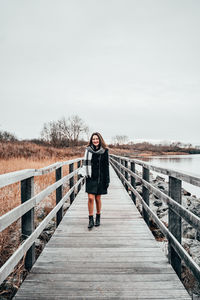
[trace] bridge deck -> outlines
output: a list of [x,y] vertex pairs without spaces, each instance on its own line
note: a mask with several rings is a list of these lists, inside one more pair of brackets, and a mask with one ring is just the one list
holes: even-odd
[[159,243],[155,240],[151,232],[140,215],[116,174],[110,165],[110,175],[111,181],[107,195],[102,195],[101,225],[89,231],[87,227],[88,223],[87,192],[86,194],[84,185],[81,190],[38,259],[26,279],[22,284],[14,299],[49,299],[146,299],[191,299],[184,287],[176,275],[160,247]]

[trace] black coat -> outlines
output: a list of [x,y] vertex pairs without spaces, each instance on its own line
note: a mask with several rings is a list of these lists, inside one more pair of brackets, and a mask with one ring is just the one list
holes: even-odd
[[85,192],[93,194],[99,194],[97,195],[103,194],[107,194],[107,189],[110,181],[109,168],[109,153],[107,148],[106,148],[104,154],[94,153],[93,152],[91,162],[92,172],[91,177],[86,177],[86,179]]

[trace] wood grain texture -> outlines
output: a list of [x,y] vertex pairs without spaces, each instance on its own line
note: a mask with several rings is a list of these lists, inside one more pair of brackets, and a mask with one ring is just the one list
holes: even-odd
[[[87,195],[84,191],[84,186],[75,199],[57,228],[54,234],[37,260],[28,276],[13,299],[29,299],[33,300],[50,299],[191,299],[187,292],[172,268],[161,248],[160,243],[155,240],[151,232],[137,210],[133,202],[115,173],[112,167],[110,167],[110,184],[108,190],[108,194],[102,196],[101,225],[88,230],[88,218]],[[94,217],[96,212],[94,208]]]
[[68,165],[72,163],[76,163],[80,162],[83,158],[76,158],[76,159],[60,162],[55,163],[46,167],[39,169],[26,169],[18,171],[8,173],[0,175],[0,188],[15,183],[33,176],[40,176],[45,174],[50,173],[55,170],[65,165]]
[[[130,182],[126,180],[124,176],[120,174],[121,179],[129,186],[129,188],[136,196],[142,204],[143,207],[147,213],[154,221],[168,240],[178,255],[184,262],[188,268],[192,271],[197,280],[200,281],[200,267],[193,259],[190,255],[179,242],[176,238],[158,217],[151,209],[146,203],[138,191],[131,186]],[[185,208],[180,204],[170,197],[166,195],[162,192],[152,186],[148,182],[141,178],[137,175],[132,173],[132,171],[128,170],[132,174],[138,178],[142,183],[145,186],[151,191],[153,191],[153,194],[158,196],[159,199],[166,199],[167,204],[170,205],[170,209],[174,209],[175,207],[179,207],[177,212],[176,208],[175,211],[180,216],[182,216],[180,211],[184,211],[185,216],[185,220],[195,228],[200,229],[200,218]],[[118,174],[119,168],[115,167],[117,166],[111,162],[112,165]],[[176,224],[173,225],[176,226]]]

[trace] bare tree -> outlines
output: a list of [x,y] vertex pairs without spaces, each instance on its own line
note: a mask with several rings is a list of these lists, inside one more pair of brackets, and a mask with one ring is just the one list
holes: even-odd
[[78,145],[78,143],[82,134],[85,133],[87,134],[89,130],[88,126],[86,126],[83,120],[77,115],[73,115],[67,118],[63,117],[59,120],[57,121],[53,121],[44,124],[41,134],[42,139],[51,143],[56,146],[73,146]]
[[10,142],[16,141],[18,140],[16,136],[14,136],[16,135],[7,131],[0,131],[0,141],[5,141],[3,142],[7,141],[5,142],[12,141]]
[[125,144],[128,140],[128,136],[124,135],[117,135],[113,137],[114,143],[115,144],[120,145]]

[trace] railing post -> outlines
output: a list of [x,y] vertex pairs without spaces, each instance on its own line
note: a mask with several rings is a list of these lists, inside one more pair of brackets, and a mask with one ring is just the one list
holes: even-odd
[[[77,194],[80,190],[81,188],[81,182],[78,186],[77,190]],[[81,165],[81,161],[78,161],[77,166],[78,169]],[[82,176],[78,174],[78,181],[81,177]]]
[[123,161],[120,157],[119,159],[120,165],[119,169],[120,173],[119,171],[119,177],[121,181],[122,168],[121,166],[123,163]]
[[[128,167],[128,162],[126,159],[124,162],[124,165],[127,169]],[[125,171],[125,177],[127,181],[128,179],[128,173],[129,172]],[[128,186],[125,182],[125,187],[128,193]]]
[[[121,174],[124,175],[124,170],[125,169],[121,168]],[[121,161],[122,166],[124,166],[124,160],[122,158]],[[122,178],[123,186],[124,184],[124,180]]]
[[114,164],[118,170],[117,159],[116,157],[110,157],[113,158],[114,162]]
[[120,173],[121,169],[120,165],[119,165],[121,161],[121,160],[118,156],[117,160],[119,164],[117,166],[117,168],[119,172],[118,171],[117,175],[120,179]]
[[[149,191],[144,185],[142,188],[142,196],[147,205],[149,206]],[[143,179],[148,182],[149,182],[149,169],[148,169],[144,167],[143,168]],[[143,217],[147,225],[149,226],[149,217],[144,208],[142,208],[142,211]]]
[[[70,189],[74,186],[74,177],[75,176],[71,177],[69,181]],[[69,173],[70,173],[74,171],[74,163],[70,163],[72,164],[69,164]],[[70,203],[71,205],[75,197],[74,191],[73,191],[70,196]]]
[[[181,217],[176,214],[169,206],[168,219],[168,228],[169,230],[179,242],[181,245]],[[182,181],[176,178],[169,176],[169,196],[177,202],[181,204],[181,189]],[[180,258],[174,249],[171,245],[169,240],[168,249],[168,259],[180,279],[181,277],[181,260]]]
[[[135,179],[132,175],[130,178],[131,178],[131,184],[135,190],[136,186]],[[135,194],[131,191],[131,197],[134,203],[135,205],[136,203],[136,198]],[[133,162],[131,162],[131,171],[135,173],[135,163]]]
[[[119,170],[119,166],[120,165],[116,164],[117,169]],[[119,162],[119,158],[117,156],[116,161]]]
[[[56,206],[62,198],[62,186],[64,185],[62,185],[56,189]],[[56,225],[57,227],[62,219],[63,215],[63,205],[59,210],[56,215]],[[55,173],[56,177],[56,181],[60,180],[62,177],[62,167],[61,167],[57,169],[56,169]]]
[[[26,213],[22,216],[21,225],[22,238],[24,238],[30,236],[35,229],[34,220],[34,208],[32,208]],[[34,177],[30,177],[21,181],[21,203],[23,203],[34,196]],[[33,243],[33,244],[28,250],[26,254],[25,263],[25,267],[28,271],[29,270],[31,269],[35,261],[35,243]]]

